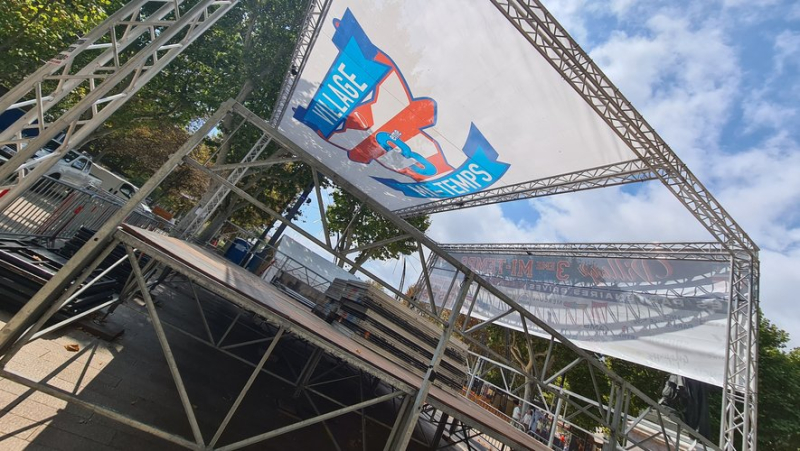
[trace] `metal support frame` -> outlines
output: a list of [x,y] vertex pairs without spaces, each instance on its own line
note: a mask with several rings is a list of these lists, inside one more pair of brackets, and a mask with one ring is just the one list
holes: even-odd
[[[757,419],[757,400],[758,312],[757,308],[759,269],[758,261],[745,252],[737,252],[732,255],[721,243],[547,243],[488,244],[446,244],[441,246],[450,252],[463,253],[496,254],[557,255],[572,257],[659,258],[729,262],[731,269],[727,348],[726,356],[719,446],[730,451],[737,449],[736,443],[745,437],[749,447],[757,440],[752,430],[753,424]],[[497,319],[493,319],[474,327],[479,328]]]
[[[218,186],[214,191],[210,192],[208,196],[204,198],[198,206],[184,217],[184,219],[175,229],[175,235],[182,238],[189,238],[194,236],[221,205],[230,192],[230,189],[226,186]],[[233,185],[237,184],[247,173],[249,168],[248,164],[256,161],[265,150],[272,140],[265,135],[262,135],[245,155],[235,169],[228,174],[226,180]],[[267,159],[267,163],[273,159]]]
[[[423,251],[427,248],[431,255],[446,261],[454,268],[454,280],[465,279],[451,312],[460,312],[467,294],[479,290],[485,290],[508,305],[509,309],[543,330],[575,354],[575,358],[582,358],[594,370],[602,373],[612,381],[651,406],[666,417],[667,413],[651,399],[621,379],[593,356],[579,348],[471,270],[446,252],[443,248],[381,205],[375,202],[339,175],[329,170],[299,147],[285,138],[266,121],[254,115],[240,104],[226,104],[218,113],[215,120],[203,125],[211,128],[228,112],[232,110],[246,119],[271,138],[274,142],[298,157],[314,169],[364,202],[368,207],[392,221],[411,239],[416,240]],[[414,428],[420,407],[426,402],[435,404],[434,400],[427,399],[425,387],[430,388],[430,380],[426,379],[421,388],[409,387],[388,374],[376,373],[374,369],[310,337],[312,344],[348,361],[348,363],[380,378],[408,393],[416,393],[414,403],[409,406],[400,425],[402,433],[394,434],[393,443],[407,443]],[[190,270],[164,256],[154,249],[143,249],[144,244],[123,234],[117,238],[130,246],[141,250],[186,276],[203,287],[224,297],[240,307],[253,310],[254,306],[239,295],[222,287],[209,284]],[[477,428],[479,424],[445,405],[434,406],[469,427]],[[224,184],[238,195],[246,199],[279,220],[284,218],[268,209],[249,195],[228,182]],[[454,332],[471,343],[476,343],[475,339],[455,326],[456,314],[452,313],[445,329],[447,337]],[[189,149],[173,155],[162,170],[168,171],[181,161],[205,168],[200,164],[185,158]],[[444,321],[431,314],[425,306],[411,300],[399,293],[402,297],[439,324]],[[328,247],[326,243],[312,236],[307,237],[332,254],[347,260],[342,253]],[[79,265],[93,254],[87,250],[69,263]],[[291,332],[292,326],[283,319],[272,317],[270,321],[277,326],[284,325]],[[427,377],[433,375],[437,362],[434,355]],[[512,446],[519,446],[514,440],[500,435],[501,440]],[[567,403],[581,409],[586,406],[565,398]],[[139,194],[152,188],[156,181],[149,181]],[[47,289],[37,295],[43,297],[42,302],[46,305]],[[479,348],[492,355],[490,350],[478,342]],[[700,443],[711,448],[715,447],[699,438]],[[271,316],[265,311],[259,312],[266,317]],[[362,270],[365,275],[372,276],[368,271]],[[440,303],[446,305],[447,298]],[[26,317],[35,314],[28,312]]]
[[[20,180],[0,201],[0,210],[5,209],[14,199],[43,175],[59,160],[59,155],[82,142],[141,88],[218,20],[237,4],[238,0],[202,0],[186,12],[178,13],[182,0],[171,2],[153,2],[163,6],[148,18],[142,10],[151,0],[138,0],[121,9],[122,14],[115,14],[103,24],[106,26],[89,34],[94,40],[82,39],[64,60],[51,61],[0,99],[0,112],[41,90],[44,83],[58,79],[57,87],[48,96],[35,95],[36,100],[28,112],[5,130],[0,132],[0,144],[16,135],[20,137],[10,143],[18,148],[16,155],[0,168],[0,180],[6,179],[22,164],[63,130],[68,131],[56,155],[35,167],[28,176]],[[89,83],[86,95],[51,123],[45,122],[46,112],[68,96],[80,94],[86,87],[85,82]],[[77,55],[98,48],[107,49],[90,63],[65,79],[61,79],[55,74],[60,71],[62,76],[69,74]],[[141,38],[150,41],[141,50],[137,50],[122,64],[119,53],[132,43],[141,44]],[[33,139],[21,138],[21,132],[36,121],[40,133]],[[95,79],[102,79],[103,83],[95,84]],[[87,114],[91,115],[89,119],[82,119]]]
[[38,320],[60,295],[85,268],[88,262],[92,262],[111,240],[112,235],[127,216],[168,176],[181,160],[183,156],[189,154],[212,130],[231,109],[234,101],[227,101],[216,111],[204,125],[199,128],[179,150],[175,152],[153,176],[98,230],[90,241],[80,248],[72,258],[22,307],[0,331],[0,355],[8,353],[12,345],[32,322]]
[[[330,0],[310,0],[303,24],[283,82],[279,92],[279,97],[272,112],[271,123],[277,125],[285,110],[287,102],[297,83],[298,75],[304,66],[311,48],[320,30],[319,26],[328,8]],[[194,236],[219,207],[230,192],[226,186],[219,186],[202,199],[200,203],[185,219],[176,229],[176,236],[187,238]],[[255,167],[286,162],[286,158],[280,158],[276,155],[264,161],[257,161],[271,141],[268,139],[264,142],[258,141],[245,155],[239,163],[228,164],[216,166],[211,170],[218,171],[232,169],[226,180],[235,186],[247,174],[249,169]]]
[[[218,347],[212,335],[207,331],[208,338],[204,339],[184,330],[177,326],[162,320],[163,325],[188,338],[192,339],[244,364],[255,368],[257,364],[247,360],[236,354],[232,353],[230,349],[264,342],[273,340],[277,333],[262,339],[251,340],[235,344]],[[311,378],[305,387],[305,391],[318,397],[341,407],[347,407],[347,405],[338,400],[324,394],[314,388],[320,386],[367,375],[363,370],[358,370],[354,373],[346,376],[323,380],[326,377],[338,371],[347,369],[346,361],[340,360],[337,364]],[[260,372],[292,388],[296,387],[298,381],[287,379],[267,369],[262,367]],[[195,288],[197,283],[195,277],[186,277],[186,283],[190,286],[196,305],[200,306],[200,299]],[[362,412],[357,413],[366,420],[390,430],[392,426]],[[220,294],[203,288],[220,302],[225,302]],[[201,307],[198,313],[202,322],[206,322],[204,313]],[[286,329],[286,325],[278,325],[277,329]],[[284,340],[293,336],[284,334]],[[382,381],[379,377],[374,377],[374,381]],[[424,444],[414,437],[414,441],[420,444]],[[313,353],[320,348],[314,348]],[[184,276],[183,272],[178,275]]]
[[300,74],[304,68],[311,49],[318,36],[321,29],[320,25],[326,14],[330,5],[330,0],[310,0],[304,21],[288,68],[281,87],[279,91],[279,97],[273,110],[270,120],[271,124],[277,126],[282,117],[288,105],[288,101],[295,89]]
[[489,189],[476,193],[453,198],[434,201],[395,211],[400,217],[409,217],[511,201],[548,196],[558,194],[653,180],[657,178],[653,171],[639,160],[632,160],[574,172],[494,189]]
[[731,259],[731,310],[728,320],[728,349],[725,365],[725,384],[723,388],[723,399],[720,438],[720,446],[727,451],[735,451],[737,439],[742,441],[742,446],[738,451],[755,450],[757,441],[758,385],[758,341],[759,327],[758,296],[760,271],[758,260],[754,260],[745,255],[737,255]]
[[[729,344],[723,402],[723,429],[719,444],[732,450],[738,433],[742,439],[741,451],[756,450],[757,362],[758,248],[625,98],[537,0],[492,0],[498,9],[630,147],[640,160],[540,180],[502,190],[492,190],[438,207],[427,203],[430,212],[474,205],[658,178],[718,241],[721,247],[734,257]],[[0,170],[2,179],[62,130],[68,131],[60,153],[82,141],[176,55],[238,2],[203,0],[187,11],[179,11],[183,0],[153,1],[162,7],[147,17],[140,12],[152,0],[134,0],[0,99],[0,112],[12,107],[32,106],[29,112],[0,135],[0,143],[11,142],[20,152]],[[122,219],[172,168],[168,164],[109,222],[93,240],[16,315],[0,333],[0,352],[7,353],[26,327],[52,305],[54,299],[80,271],[77,266],[91,261]],[[280,137],[274,127],[281,118],[319,29],[328,7],[328,1],[312,0],[271,124],[256,117],[239,105],[235,108],[271,137]],[[369,200],[367,196],[337,174],[331,174],[303,150],[280,138],[281,145],[364,201],[434,253],[446,255],[442,249],[391,212]],[[597,371],[605,372],[591,356],[569,346],[557,332],[539,324],[538,320],[477,276],[478,285],[496,296],[581,356]],[[88,93],[53,122],[48,122],[47,111],[87,83]],[[56,158],[40,165],[0,200],[0,210],[48,169]],[[78,55],[98,50],[102,53],[82,68],[75,68]],[[128,55],[124,52],[131,44],[149,39],[149,45]],[[39,128],[39,136],[28,141],[21,137],[25,128]],[[451,261],[467,277],[472,271]],[[632,395],[643,396],[635,390],[629,390]],[[403,215],[419,214],[408,210]]]
[[460,253],[504,254],[551,255],[557,255],[567,257],[639,258],[661,258],[681,260],[699,260],[729,262],[732,255],[717,242],[678,242],[676,243],[494,243],[472,244],[442,244],[442,249],[448,252]]
[[405,449],[408,445],[409,441],[434,379],[445,350],[453,333],[456,329],[456,320],[466,297],[472,280],[472,277],[467,277],[463,282],[459,295],[451,312],[447,326],[439,340],[437,347],[433,354],[427,370],[423,378],[422,384],[417,391],[414,401],[409,408],[408,419],[399,432],[395,435],[396,441],[392,445],[393,449]]
[[[480,287],[499,299],[515,311],[550,335],[552,340],[557,340],[577,357],[581,357],[597,372],[603,373],[612,381],[625,387],[631,394],[668,417],[667,411],[648,396],[625,381],[593,356],[575,345],[561,334],[523,308],[501,291],[476,274],[468,267],[450,255],[439,245],[379,203],[374,201],[362,191],[340,175],[328,169],[303,149],[283,136],[276,128],[260,118],[252,117],[253,124],[272,136],[275,142],[303,160],[307,164],[326,176],[333,182],[366,204],[369,208],[393,222],[402,232],[407,234],[453,267],[455,271],[473,279]],[[715,450],[716,446],[703,437],[698,437],[698,443]],[[233,108],[246,116],[248,111],[243,105],[237,105]],[[454,331],[471,343],[476,343],[475,339],[458,331]],[[413,304],[423,312],[429,314],[421,304]],[[483,350],[492,353],[486,346],[478,346]],[[682,423],[681,428],[690,431],[689,427]],[[430,318],[440,321],[438,317],[431,314]],[[454,412],[448,412],[452,416]]]

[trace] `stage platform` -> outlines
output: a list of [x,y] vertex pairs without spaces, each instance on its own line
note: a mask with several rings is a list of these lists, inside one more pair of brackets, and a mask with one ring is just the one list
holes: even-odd
[[[344,335],[276,288],[238,266],[212,253],[192,244],[156,233],[125,225],[115,235],[115,239],[136,249],[186,277],[206,289],[277,326],[283,326],[290,333],[320,348],[326,353],[336,356],[354,367],[373,375],[413,397],[422,383],[422,379]],[[541,443],[460,395],[432,386],[428,395],[426,403],[460,421],[464,424],[515,448],[534,449],[548,449]]]

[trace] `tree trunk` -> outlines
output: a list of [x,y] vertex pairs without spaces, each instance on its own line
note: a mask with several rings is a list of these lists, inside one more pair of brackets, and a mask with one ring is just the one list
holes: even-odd
[[229,203],[224,209],[218,210],[208,226],[204,228],[198,236],[198,241],[202,242],[206,242],[212,239],[220,230],[228,219],[237,211],[247,205],[247,202],[243,201]]

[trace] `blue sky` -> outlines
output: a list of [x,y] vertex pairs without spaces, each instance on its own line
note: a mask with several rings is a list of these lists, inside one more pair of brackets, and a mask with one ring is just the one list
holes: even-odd
[[[769,319],[792,334],[792,346],[800,346],[800,316],[794,295],[800,283],[800,76],[800,2],[779,0],[675,1],[612,0],[604,2],[581,0],[544,1],[546,6],[761,248],[761,305]],[[709,241],[709,235],[659,182],[633,185],[483,207],[434,215],[430,235],[439,242],[460,242]],[[371,268],[388,279],[399,279],[400,263],[372,263]],[[315,213],[307,207],[306,222],[313,225]]]

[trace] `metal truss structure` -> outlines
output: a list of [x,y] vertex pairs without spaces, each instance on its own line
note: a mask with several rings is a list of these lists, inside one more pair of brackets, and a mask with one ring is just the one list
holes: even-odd
[[[627,407],[633,397],[646,404],[661,423],[660,440],[675,447],[664,426],[670,413],[597,360],[447,253],[452,249],[440,246],[400,218],[406,216],[647,180],[659,179],[718,241],[714,243],[526,245],[525,252],[542,254],[555,251],[583,255],[621,256],[642,253],[688,259],[709,258],[731,261],[731,300],[720,447],[729,450],[751,451],[756,449],[758,301],[758,248],[667,145],[537,0],[490,0],[494,5],[637,155],[638,160],[578,172],[395,212],[388,210],[279,133],[276,126],[293,90],[295,75],[301,72],[329,2],[313,0],[272,120],[264,120],[233,101],[226,102],[142,187],[138,193],[99,229],[92,241],[85,246],[50,280],[0,332],[0,351],[5,362],[26,343],[76,290],[108,254],[122,220],[179,164],[189,164],[207,172],[221,186],[219,194],[205,200],[199,219],[184,229],[183,237],[189,238],[227,195],[237,195],[353,267],[357,264],[348,256],[353,250],[335,249],[329,237],[322,201],[319,205],[325,235],[323,241],[282,217],[236,186],[269,142],[282,148],[274,158],[293,156],[313,168],[316,195],[320,197],[320,174],[358,198],[366,206],[396,224],[406,238],[416,241],[424,273],[426,254],[449,262],[455,270],[448,294],[458,293],[451,311],[437,311],[427,273],[422,277],[432,304],[424,306],[384,281],[384,286],[444,328],[442,338],[421,387],[404,386],[387,375],[379,376],[405,394],[404,406],[393,429],[386,449],[402,449],[409,441],[418,419],[430,400],[428,394],[446,338],[455,334],[487,357],[517,370],[517,365],[489,349],[480,339],[481,327],[467,327],[478,291],[488,292],[509,306],[506,315],[518,315],[523,326],[535,325],[550,335],[551,348],[556,342],[574,354],[574,360],[560,369],[549,371],[547,365],[522,374],[543,393],[547,393],[607,426],[609,431],[608,450],[623,447],[630,430],[626,427]],[[67,132],[63,144],[56,152],[62,153],[82,142],[117,109],[218,19],[237,4],[237,0],[134,0],[0,99],[0,111],[16,107],[29,107],[27,114],[0,134],[0,143],[16,147],[17,155],[0,168],[1,180],[62,131]],[[261,130],[262,135],[242,162],[227,178],[187,156],[229,113]],[[593,375],[608,380],[611,390],[584,401],[552,389],[551,382],[578,366],[587,365]],[[0,200],[0,212],[37,181],[58,158],[42,163]],[[3,370],[3,376],[83,406],[86,402]],[[718,449],[675,418],[678,429],[696,438],[698,447]],[[446,406],[435,406],[451,417],[458,417],[466,428],[477,424]],[[180,442],[191,449],[206,446],[193,427],[194,439]],[[97,413],[122,421],[120,414],[97,407]],[[497,438],[512,447],[520,443],[500,433]],[[24,130],[37,129],[38,137],[25,138]],[[133,426],[163,437],[149,425]],[[366,269],[357,268],[363,275],[381,281]],[[174,267],[174,262],[162,261],[163,265]],[[137,274],[139,284],[145,276]]]
[[[55,57],[0,99],[0,111],[23,106],[28,107],[26,114],[6,129],[0,132],[0,144],[8,145],[16,150],[16,155],[0,168],[0,180],[6,179],[21,165],[60,133],[66,133],[61,146],[53,152],[59,155],[79,145],[142,87],[172,61],[188,46],[237,4],[238,0],[200,0],[194,3],[181,0],[134,0],[112,15],[99,26],[68,49]],[[6,208],[21,192],[30,186],[60,159],[56,156],[40,164],[0,200],[0,209]],[[23,132],[32,129],[39,133],[33,138],[26,138]]]
[[[271,115],[271,123],[276,126],[285,109],[287,102],[296,85],[300,71],[304,67],[307,56],[319,32],[319,25],[329,5],[330,0],[310,0],[304,22],[288,68],[281,87],[279,97]],[[177,227],[176,234],[181,237],[189,237],[195,235],[220,206],[230,191],[226,186],[219,186],[203,199],[198,207],[185,217],[181,224]],[[246,175],[269,145],[271,140],[263,136],[245,155],[240,163],[235,165],[227,177],[227,181],[235,185]],[[278,155],[268,159],[267,163],[280,159]],[[221,170],[218,165],[215,170]]]
[[[653,400],[611,371],[593,355],[584,351],[451,256],[436,243],[379,204],[284,137],[267,121],[259,118],[242,106],[232,101],[223,105],[184,146],[169,159],[118,214],[111,218],[97,233],[94,240],[78,252],[2,331],[1,337],[5,340],[4,359],[10,359],[63,303],[74,287],[88,276],[118,241],[150,256],[153,262],[169,268],[242,308],[257,313],[276,327],[285,327],[287,331],[297,332],[291,323],[255,305],[223,286],[205,281],[186,265],[161,254],[159,250],[116,230],[128,212],[146,196],[181,162],[204,170],[236,195],[248,200],[257,208],[301,234],[328,252],[351,265],[355,264],[346,251],[336,249],[270,209],[239,188],[188,156],[227,114],[232,112],[248,120],[289,153],[355,196],[371,209],[397,224],[403,233],[419,244],[421,259],[426,254],[448,261],[455,269],[451,289],[455,296],[455,305],[448,311],[433,312],[429,306],[420,304],[363,268],[361,273],[378,281],[417,309],[431,321],[441,325],[443,332],[426,374],[418,386],[410,386],[393,375],[381,372],[313,337],[302,337],[360,370],[366,371],[399,390],[405,399],[385,449],[404,449],[411,439],[421,414],[431,406],[449,417],[458,419],[463,428],[480,431],[511,447],[528,446],[510,434],[495,430],[482,430],[481,423],[463,412],[431,397],[432,383],[449,336],[454,335],[467,342],[481,354],[525,374],[528,383],[535,384],[538,390],[558,399],[607,426],[610,433],[606,449],[619,449],[630,431],[625,431],[626,407],[634,397],[646,405],[665,423],[673,422],[696,439],[700,449],[718,449],[715,445],[700,437],[677,419],[668,420],[670,414]],[[559,369],[550,364],[525,373],[512,362],[493,351],[482,341],[479,328],[466,326],[480,290],[490,293],[508,305],[509,314],[518,315],[525,325],[536,326],[550,334],[550,347],[558,343],[575,357]],[[193,427],[193,439],[166,435],[152,426],[130,421],[120,414],[26,379],[23,375],[4,372],[13,380],[90,408],[98,413],[194,449],[211,449],[201,433]],[[586,366],[598,378],[607,381],[610,393],[598,388],[591,400],[583,400],[553,391],[550,384],[577,366]],[[136,267],[134,271],[140,291],[148,305],[144,272]],[[191,424],[191,404],[182,393],[181,397]],[[173,372],[180,393],[180,375]],[[26,329],[31,320],[38,320],[34,327]],[[269,438],[275,431],[255,438]],[[348,412],[359,409],[361,405],[349,407]],[[161,344],[168,355],[168,344]],[[663,441],[670,443],[665,431]],[[219,449],[236,449],[225,445]]]
[[730,261],[730,254],[719,243],[709,242],[691,242],[689,243],[530,243],[508,244],[442,244],[442,248],[450,252],[496,254],[554,255],[570,257],[648,258],[666,258],[680,260],[693,260]]
[[632,105],[538,0],[490,0],[509,21],[617,134],[639,158],[730,254],[734,275],[739,283],[731,292],[731,312],[723,404],[722,430],[720,444],[726,449],[736,449],[736,442],[741,440],[740,451],[756,450],[757,387],[758,281],[758,247]]
[[557,194],[619,185],[657,179],[656,175],[641,160],[632,160],[624,162],[608,165],[514,185],[491,189],[468,195],[431,202],[399,210],[395,212],[402,217],[409,217],[483,205],[553,195]]

